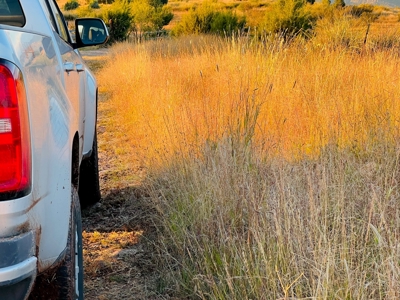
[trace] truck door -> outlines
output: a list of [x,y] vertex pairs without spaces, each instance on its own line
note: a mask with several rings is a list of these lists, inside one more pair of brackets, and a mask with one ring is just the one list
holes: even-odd
[[[51,12],[52,18],[56,31],[57,31],[56,38],[57,47],[59,48],[61,57],[61,69],[60,71],[64,80],[65,91],[75,112],[79,125],[80,140],[81,138],[84,131],[85,113],[85,106],[84,99],[85,95],[83,87],[85,86],[85,82],[84,69],[80,55],[75,52],[72,46],[72,41],[64,18],[55,0],[47,0],[48,6]],[[79,144],[83,146],[83,141]]]

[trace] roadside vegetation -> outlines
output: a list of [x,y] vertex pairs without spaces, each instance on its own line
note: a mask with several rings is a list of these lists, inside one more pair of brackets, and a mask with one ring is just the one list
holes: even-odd
[[241,1],[237,0],[213,1],[147,0],[58,0],[59,5],[64,11],[65,18],[69,21],[73,21],[76,17],[97,17],[102,18],[109,28],[111,35],[111,42],[128,40],[132,42],[139,42],[161,36],[178,36],[192,34],[218,34],[222,36],[228,36],[234,34],[241,34],[256,30],[265,33],[283,33],[287,36],[292,35],[301,35],[308,37],[314,33],[317,21],[324,19],[334,20],[339,12],[369,23],[379,19],[379,22],[393,25],[393,21],[398,23],[400,14],[398,10],[366,4],[346,7],[343,0],[324,0],[316,3],[312,0],[257,0]]
[[[111,49],[109,62],[98,76],[103,92],[109,96],[108,105],[113,106],[113,124],[123,135],[135,158],[140,156],[147,171],[142,185],[150,202],[157,212],[151,217],[159,232],[154,244],[158,252],[156,259],[160,273],[156,292],[179,298],[216,299],[395,299],[400,296],[398,255],[400,250],[399,130],[400,114],[399,89],[400,41],[397,29],[388,30],[376,22],[369,26],[367,21],[345,14],[336,13],[329,18],[316,19],[313,35],[303,38],[283,35],[245,35],[222,37],[198,35],[150,42],[138,45],[118,44]],[[117,68],[122,76],[115,76],[108,71]]]

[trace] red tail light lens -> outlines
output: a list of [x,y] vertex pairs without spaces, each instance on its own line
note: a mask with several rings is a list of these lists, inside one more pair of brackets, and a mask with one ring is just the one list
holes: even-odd
[[27,104],[24,84],[19,69],[10,63],[6,62],[0,60],[0,200],[8,200],[25,195],[30,192],[31,184],[31,166],[30,137]]

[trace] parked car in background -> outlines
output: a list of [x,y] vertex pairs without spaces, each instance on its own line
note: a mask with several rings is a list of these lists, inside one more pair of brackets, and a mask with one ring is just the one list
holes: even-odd
[[96,125],[97,113],[97,86],[96,81],[77,49],[82,47],[103,44],[108,40],[108,33],[103,20],[93,18],[77,19],[75,23],[75,40],[72,40],[62,14],[55,0],[0,0],[0,300],[26,300],[34,288],[36,297],[47,299],[83,299],[82,235],[80,207],[95,203],[101,199],[98,174]]

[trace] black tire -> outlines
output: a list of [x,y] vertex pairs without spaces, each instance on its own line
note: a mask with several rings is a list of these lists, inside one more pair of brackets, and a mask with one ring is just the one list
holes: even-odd
[[59,300],[84,300],[83,285],[83,271],[82,226],[79,197],[75,187],[72,187],[72,205],[71,212],[70,227],[67,244],[66,254],[62,263],[58,268],[56,272],[56,277],[57,285],[59,288]]
[[95,204],[100,201],[101,197],[99,177],[98,160],[97,137],[97,132],[95,132],[93,143],[91,156],[85,160],[81,163],[79,179],[79,195],[81,207],[84,208]]

